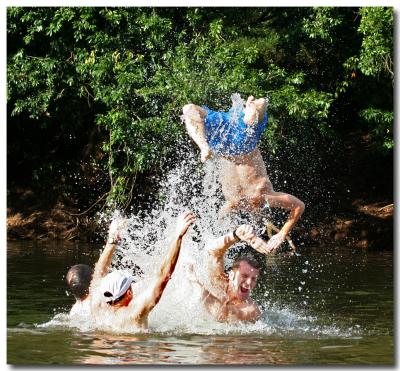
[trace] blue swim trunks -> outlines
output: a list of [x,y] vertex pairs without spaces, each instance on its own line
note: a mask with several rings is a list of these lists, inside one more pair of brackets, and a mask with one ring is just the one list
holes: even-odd
[[207,139],[209,145],[212,151],[216,154],[224,156],[236,156],[252,152],[260,139],[262,134],[266,127],[268,120],[268,115],[266,111],[262,122],[253,125],[248,125],[243,121],[244,115],[243,111],[237,114],[232,109],[227,112],[210,110],[206,105],[202,107],[207,110],[207,115],[204,122]]

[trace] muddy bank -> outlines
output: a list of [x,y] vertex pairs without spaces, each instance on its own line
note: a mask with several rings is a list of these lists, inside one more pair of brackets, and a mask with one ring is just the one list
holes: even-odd
[[307,242],[311,244],[320,244],[361,248],[367,248],[379,250],[389,250],[393,249],[393,218],[394,206],[385,202],[377,202],[369,204],[365,204],[359,201],[354,201],[355,211],[333,216],[332,220],[326,220],[322,221],[308,231],[303,231]]
[[32,190],[28,189],[17,189],[8,195],[7,216],[7,240],[56,240],[71,241],[80,240],[90,242],[97,240],[99,229],[99,225],[93,218],[87,215],[81,215],[76,208],[70,207],[61,201],[57,201],[50,207],[47,202],[41,201],[41,198],[36,196]]
[[[320,245],[344,246],[375,249],[393,249],[393,236],[394,232],[393,219],[394,212],[393,197],[393,156],[381,156],[374,151],[370,136],[354,132],[345,134],[342,148],[337,150],[343,160],[338,162],[339,166],[331,169],[336,181],[335,203],[330,206],[328,215],[314,215],[310,221],[306,210],[311,210],[313,205],[307,205],[305,214],[302,219],[308,219],[307,228],[301,226],[301,221],[292,232],[293,240],[301,246]],[[56,198],[49,202],[48,198],[35,193],[28,188],[9,187],[7,199],[7,239],[59,240],[74,241],[99,242],[106,226],[99,225],[93,213],[81,213],[74,205],[79,204],[68,199]]]
[[[355,200],[351,205],[353,210],[339,213],[328,219],[321,220],[309,229],[298,227],[293,231],[293,239],[303,246],[322,244],[326,245],[378,249],[393,249],[393,219],[394,205],[383,202],[366,203],[361,200]],[[53,208],[45,210],[38,205],[34,209],[30,208],[24,211],[9,207],[7,211],[7,239],[12,240],[26,239],[33,240],[55,240],[74,241],[78,240],[88,242],[98,241],[102,231],[102,226],[92,217],[78,214],[76,210],[68,208],[61,203],[57,203]]]

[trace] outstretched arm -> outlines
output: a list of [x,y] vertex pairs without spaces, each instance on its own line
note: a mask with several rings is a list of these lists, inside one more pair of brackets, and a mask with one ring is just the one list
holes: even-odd
[[126,226],[126,221],[121,219],[117,220],[113,220],[110,225],[106,245],[97,262],[95,266],[91,283],[90,290],[97,285],[104,276],[108,273],[112,260],[113,255],[116,247],[121,238],[120,235],[121,230]]
[[153,286],[146,290],[147,291],[137,299],[139,306],[134,316],[138,319],[143,319],[153,309],[160,299],[165,288],[175,268],[180,251],[183,236],[185,235],[189,227],[195,220],[195,216],[192,212],[188,211],[180,215],[177,220],[175,233],[167,254],[159,269]]

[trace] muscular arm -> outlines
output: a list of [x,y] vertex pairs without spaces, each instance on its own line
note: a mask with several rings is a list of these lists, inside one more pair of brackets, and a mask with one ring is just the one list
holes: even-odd
[[136,299],[137,304],[134,316],[136,320],[140,320],[147,316],[159,301],[165,288],[173,273],[177,262],[181,247],[182,239],[190,225],[194,222],[195,216],[190,212],[185,212],[178,218],[176,231],[168,250],[167,255],[163,261],[157,273],[156,278],[151,287]]
[[224,275],[224,256],[227,250],[235,243],[241,240],[250,243],[249,241],[256,244],[260,243],[259,238],[255,234],[252,227],[244,224],[236,229],[235,233],[237,237],[237,239],[232,232],[223,236],[219,237],[211,242],[208,249],[209,258],[208,263],[208,272],[212,283],[218,283],[222,275]]
[[109,267],[110,267],[113,255],[114,254],[117,243],[116,241],[111,241],[106,243],[106,245],[97,262],[95,265],[92,281],[92,284],[96,282],[102,278],[106,275],[107,275]]
[[207,267],[209,278],[213,286],[220,289],[224,290],[226,281],[225,282],[224,265],[224,258],[225,252],[235,243],[239,241],[234,237],[232,232],[212,241],[207,249],[209,256]]
[[267,253],[266,248],[266,242],[257,236],[250,225],[241,225],[235,231],[237,238],[234,237],[233,232],[213,240],[208,249],[209,256],[208,263],[208,274],[211,282],[214,287],[222,289],[226,282],[224,272],[224,257],[225,253],[232,245],[240,240],[244,241],[260,253]]

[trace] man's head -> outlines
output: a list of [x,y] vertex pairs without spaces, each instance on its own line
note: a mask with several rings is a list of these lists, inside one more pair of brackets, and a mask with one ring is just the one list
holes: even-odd
[[127,306],[130,302],[133,296],[132,294],[131,285],[133,281],[133,276],[128,273],[116,270],[106,275],[101,281],[100,290],[104,300],[108,305],[115,307],[120,307]]
[[231,296],[243,301],[248,299],[250,295],[251,290],[255,287],[259,273],[260,273],[261,265],[257,261],[252,258],[246,256],[242,256],[235,260],[229,273],[230,289],[231,287],[230,294]]
[[77,300],[85,300],[89,293],[89,288],[92,277],[93,271],[91,267],[85,264],[78,264],[71,267],[68,271],[66,276],[66,280],[69,288],[72,293]]

